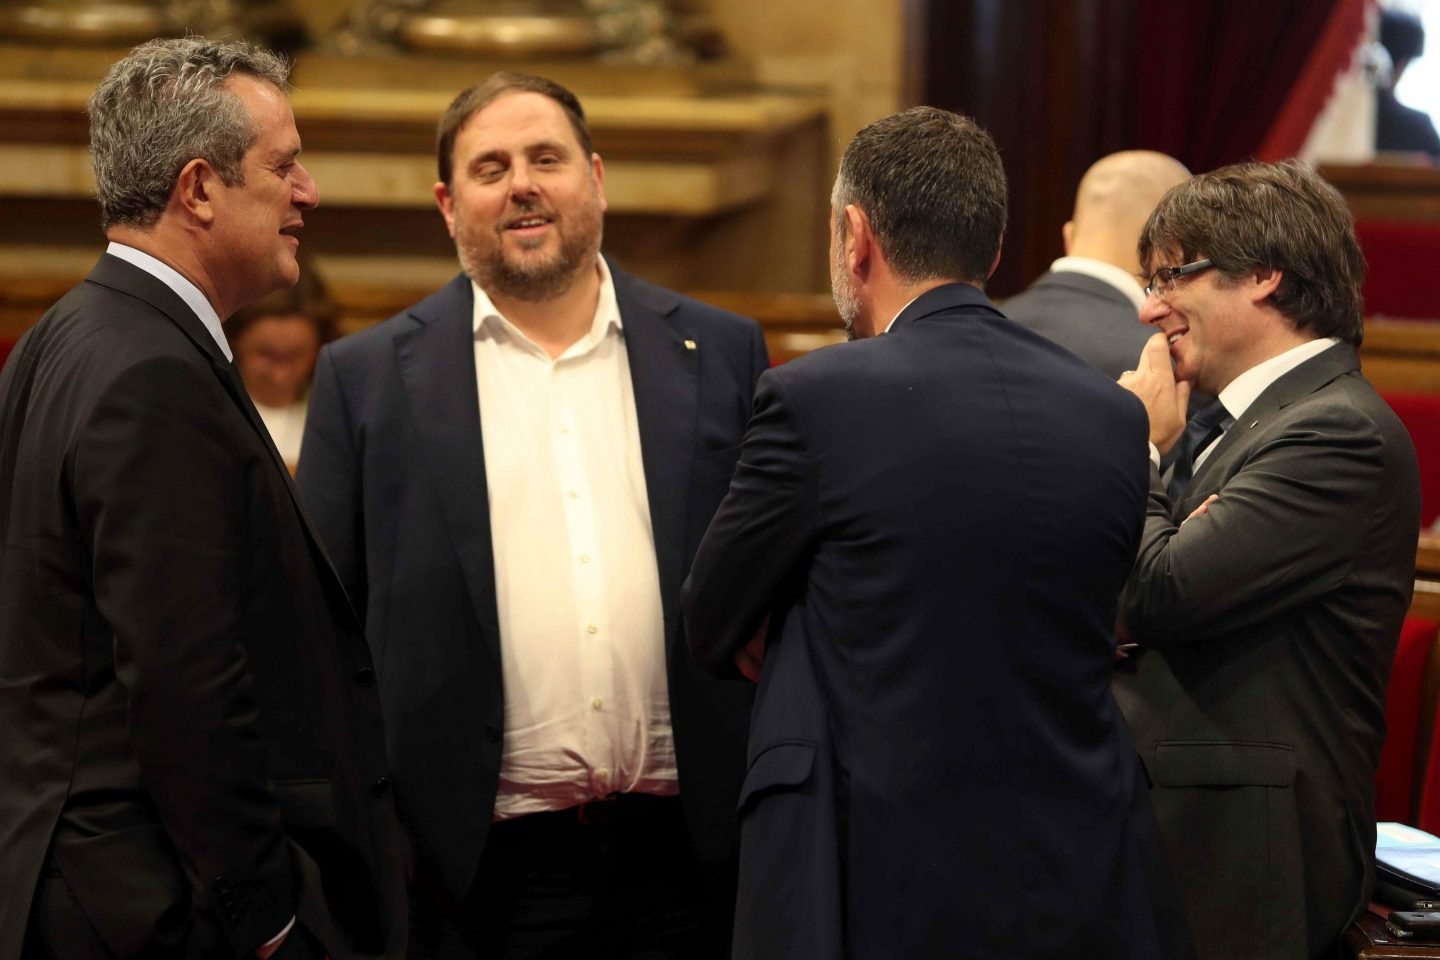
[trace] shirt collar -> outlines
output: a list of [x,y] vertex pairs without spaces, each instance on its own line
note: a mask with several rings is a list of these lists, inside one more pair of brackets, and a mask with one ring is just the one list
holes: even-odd
[[1296,367],[1340,342],[1338,338],[1330,337],[1308,341],[1258,364],[1238,376],[1219,393],[1218,399],[1232,418],[1238,419],[1263,392],[1278,379]]
[[174,292],[189,306],[212,336],[228,361],[233,361],[233,356],[223,331],[221,320],[213,307],[197,286],[167,264],[153,256],[138,249],[115,241],[110,241],[105,252],[150,274],[163,283]]
[[[590,330],[562,354],[561,359],[586,352],[594,347],[610,330],[623,331],[623,321],[619,309],[612,276],[605,258],[601,256],[596,258],[600,276],[600,287],[595,312]],[[471,284],[474,298],[473,329],[476,340],[503,334],[537,350],[544,351],[500,313],[484,289],[472,277]]]
[[881,333],[888,333],[893,326],[894,322],[904,313],[906,309],[918,299],[920,294],[910,300],[900,308],[892,318]]
[[1106,283],[1124,295],[1135,307],[1137,314],[1143,308],[1145,300],[1144,292],[1134,276],[1114,264],[1086,257],[1064,256],[1052,262],[1050,268],[1051,272],[1065,272],[1082,274]]

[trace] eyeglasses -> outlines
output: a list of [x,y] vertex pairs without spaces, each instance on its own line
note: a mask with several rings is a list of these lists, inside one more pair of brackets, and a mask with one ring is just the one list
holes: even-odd
[[1177,281],[1182,277],[1206,270],[1214,266],[1210,259],[1206,258],[1177,266],[1163,267],[1155,271],[1144,289],[1147,296],[1161,297],[1173,291]]

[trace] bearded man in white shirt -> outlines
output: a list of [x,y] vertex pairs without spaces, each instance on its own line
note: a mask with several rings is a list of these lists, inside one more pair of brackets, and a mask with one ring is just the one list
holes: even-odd
[[734,808],[743,774],[749,685],[709,679],[691,662],[681,630],[678,593],[696,546],[731,477],[757,377],[769,365],[758,325],[631,277],[600,254],[605,173],[575,95],[545,78],[503,72],[460,94],[439,123],[437,200],[464,272],[442,290],[384,324],[329,346],[318,361],[298,481],[352,598],[362,610],[374,652],[400,801],[420,851],[415,951],[453,947],[453,932],[483,956],[717,957],[727,955],[734,894]]
[[[1149,413],[1154,469],[1141,551],[1121,603],[1121,631],[1140,647],[1120,663],[1115,692],[1153,781],[1152,799],[1180,882],[1200,956],[1209,958],[1312,958],[1336,956],[1342,929],[1367,902],[1373,878],[1374,777],[1383,738],[1385,682],[1411,594],[1419,509],[1417,463],[1407,431],[1359,372],[1363,262],[1343,198],[1304,165],[1249,163],[1202,174],[1166,193],[1146,225],[1138,253],[1150,276],[1142,320],[1160,329],[1121,384],[1140,396]],[[1185,428],[1186,403],[1191,386],[1219,397]],[[1162,478],[1158,456],[1183,441],[1188,449]]]

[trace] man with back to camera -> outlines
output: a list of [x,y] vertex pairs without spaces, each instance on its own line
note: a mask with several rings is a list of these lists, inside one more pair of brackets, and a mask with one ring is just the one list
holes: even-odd
[[108,249],[94,269],[21,339],[0,377],[0,825],[0,959],[106,960],[136,957],[400,957],[406,941],[401,835],[394,813],[369,653],[343,591],[297,503],[286,472],[231,363],[219,321],[238,307],[297,281],[296,251],[304,214],[318,203],[285,93],[288,67],[268,51],[193,37],[143,43],[113,67],[89,100],[92,156]]
[[1202,957],[1272,959],[1338,957],[1340,933],[1367,901],[1373,878],[1374,779],[1383,737],[1385,684],[1413,587],[1419,501],[1416,459],[1407,431],[1359,372],[1363,261],[1344,199],[1312,170],[1298,163],[1248,163],[1200,175],[1168,192],[1146,225],[1138,253],[1151,277],[1143,319],[1157,329],[1136,368],[1120,380],[1147,405],[1154,462],[1181,437],[1190,387],[1219,395],[1214,415],[1196,414],[1216,425],[1166,477],[1154,468],[1141,551],[1122,600],[1121,627],[1140,648],[1117,672],[1116,692],[1154,784],[1154,801]]
[[1072,218],[1061,228],[1065,254],[1028,288],[1003,302],[1005,316],[1050,338],[1115,379],[1134,365],[1135,359],[1152,332],[1138,320],[1144,297],[1135,250],[1142,227],[1161,196],[1171,187],[1190,177],[1186,167],[1167,155],[1151,151],[1131,150],[1106,155],[1089,167],[1077,188]]
[[1049,341],[1005,319],[981,292],[998,259],[1006,212],[1006,180],[992,139],[968,118],[921,106],[862,129],[844,153],[832,198],[832,283],[839,312],[859,341],[822,349],[762,375],[734,480],[703,541],[684,592],[691,646],[706,667],[721,676],[760,673],[742,801],[742,854],[734,955],[738,958],[1161,957],[1190,955],[1134,748],[1110,693],[1115,605],[1139,543],[1146,478],[1144,412],[1114,382]]
[[766,353],[758,325],[629,276],[600,254],[605,173],[574,94],[544,78],[503,72],[460,94],[439,123],[437,199],[464,272],[438,293],[369,331],[338,341],[322,353],[314,383],[298,481],[365,621],[376,655],[402,809],[417,839],[422,862],[417,896],[429,949],[453,927],[482,956],[713,957],[727,954],[734,896],[734,807],[743,768],[749,685],[707,678],[686,652],[677,606],[679,588],[704,529],[728,482]]

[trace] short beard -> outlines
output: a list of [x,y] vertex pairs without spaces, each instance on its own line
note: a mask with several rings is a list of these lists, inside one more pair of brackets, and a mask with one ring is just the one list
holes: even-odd
[[567,293],[583,273],[583,268],[593,263],[601,250],[602,226],[598,209],[588,209],[577,217],[576,229],[563,235],[560,248],[552,258],[533,264],[514,263],[506,258],[501,241],[486,254],[465,240],[462,231],[456,242],[457,254],[464,272],[491,296],[527,302],[543,302],[557,298]]
[[832,263],[831,277],[832,297],[849,341],[855,341],[858,337],[855,328],[855,322],[861,313],[861,305],[854,289],[844,271],[843,263]]

